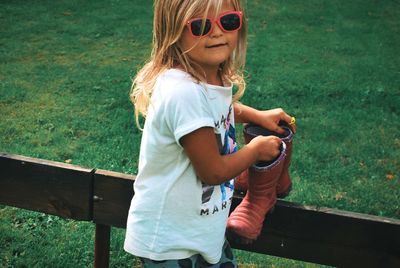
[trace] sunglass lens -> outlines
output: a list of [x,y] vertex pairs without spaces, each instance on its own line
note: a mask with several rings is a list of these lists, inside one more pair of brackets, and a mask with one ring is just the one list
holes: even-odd
[[240,26],[241,22],[240,21],[240,16],[237,14],[228,14],[224,16],[223,15],[220,19],[220,22],[223,28],[227,31],[232,31],[237,30]]
[[208,34],[211,28],[211,23],[209,19],[206,19],[204,26],[203,24],[203,20],[202,19],[196,20],[195,20],[191,22],[191,30],[194,36],[200,36]]

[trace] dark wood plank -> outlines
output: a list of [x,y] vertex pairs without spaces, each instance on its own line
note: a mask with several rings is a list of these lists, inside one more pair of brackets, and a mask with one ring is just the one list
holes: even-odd
[[7,205],[34,211],[38,211],[63,217],[78,220],[91,220],[92,186],[92,170],[73,165],[10,154],[0,153],[0,203]]
[[109,267],[110,242],[110,239],[111,227],[107,225],[97,224],[96,223],[95,240],[94,261],[94,268],[105,268]]
[[[255,243],[245,246],[232,242],[233,247],[249,251],[316,263],[342,267],[400,267],[400,220],[379,217],[331,209],[300,205],[279,200],[273,213],[267,216],[261,235]],[[240,203],[241,197],[234,197],[232,209]]]
[[103,170],[97,170],[94,174],[94,194],[95,200],[93,206],[93,221],[98,224],[111,225],[117,227],[126,228],[126,221],[131,200],[133,196],[133,183],[136,176]]

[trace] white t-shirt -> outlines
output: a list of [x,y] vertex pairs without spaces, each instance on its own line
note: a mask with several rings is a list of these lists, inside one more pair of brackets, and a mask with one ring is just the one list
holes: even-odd
[[124,249],[134,255],[155,260],[180,259],[187,258],[195,254],[201,254],[208,263],[217,263],[220,258],[224,240],[226,224],[232,198],[234,180],[227,177],[227,182],[221,185],[213,186],[205,185],[196,175],[190,161],[179,142],[181,137],[203,127],[213,127],[222,154],[234,153],[236,149],[232,96],[232,85],[225,87],[197,83],[185,72],[175,69],[170,69],[161,74],[158,78],[152,96],[145,124],[141,143],[138,174],[134,186],[134,194],[129,211]]

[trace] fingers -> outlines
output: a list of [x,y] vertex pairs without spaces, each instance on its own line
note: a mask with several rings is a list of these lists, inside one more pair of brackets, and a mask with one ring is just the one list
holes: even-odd
[[258,118],[254,123],[259,125],[267,129],[275,132],[279,134],[285,134],[286,130],[282,127],[290,127],[294,134],[295,132],[296,134],[296,118],[288,114],[281,108],[277,108],[275,109],[263,111],[260,112]]
[[267,147],[265,147],[265,153],[267,156],[264,160],[271,160],[278,156],[280,152],[280,147],[282,143],[282,141],[279,137],[273,136],[266,136],[269,142],[269,146]]
[[284,129],[277,124],[275,128],[276,129],[271,130],[273,131],[280,134],[285,134],[285,129]]
[[288,117],[292,119],[290,121],[288,124],[286,120],[279,120],[279,122],[274,122],[274,125],[272,129],[270,129],[270,130],[275,132],[279,134],[285,134],[286,132],[285,128],[283,128],[283,126],[288,127],[294,132],[292,133],[296,133],[295,117]]
[[266,136],[273,141],[274,145],[276,145],[276,147],[279,147],[282,142],[281,138],[280,138],[276,136]]
[[280,153],[280,147],[282,143],[281,139],[280,139],[275,136],[273,136],[272,138],[271,136],[272,142],[271,147],[269,152],[269,156],[267,160],[271,160],[277,157]]
[[[289,115],[283,110],[281,110],[280,119],[287,123],[288,126],[292,129],[293,133],[296,133],[296,121],[295,117]],[[280,129],[275,131],[281,134],[284,133],[284,130],[278,126]],[[283,132],[280,132],[281,131]]]
[[246,146],[250,146],[250,148],[253,148],[255,155],[256,153],[257,161],[269,161],[274,159],[280,154],[282,141],[279,137],[275,136],[257,136],[249,142]]
[[286,123],[290,125],[293,121],[292,119],[293,117],[289,115],[285,112],[283,110],[283,113],[281,117],[281,120],[285,121]]

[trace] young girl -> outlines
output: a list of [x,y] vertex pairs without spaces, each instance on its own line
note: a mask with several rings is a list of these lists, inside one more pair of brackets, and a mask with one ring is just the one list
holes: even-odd
[[[138,73],[133,83],[131,97],[135,107],[136,120],[140,114],[146,116],[140,150],[139,171],[134,184],[134,194],[129,213],[124,247],[126,251],[141,258],[144,267],[209,267],[212,263],[216,267],[237,267],[229,245],[225,239],[225,230],[233,192],[234,178],[254,163],[274,159],[279,153],[281,140],[276,136],[256,137],[241,149],[237,149],[235,137],[235,122],[251,122],[280,133],[285,131],[278,126],[279,121],[291,122],[291,117],[281,109],[259,111],[237,102],[245,90],[242,72],[245,63],[246,41],[246,22],[245,15],[239,0],[154,0],[154,11],[153,48],[150,60]],[[232,94],[233,85],[237,86],[236,95]]]

